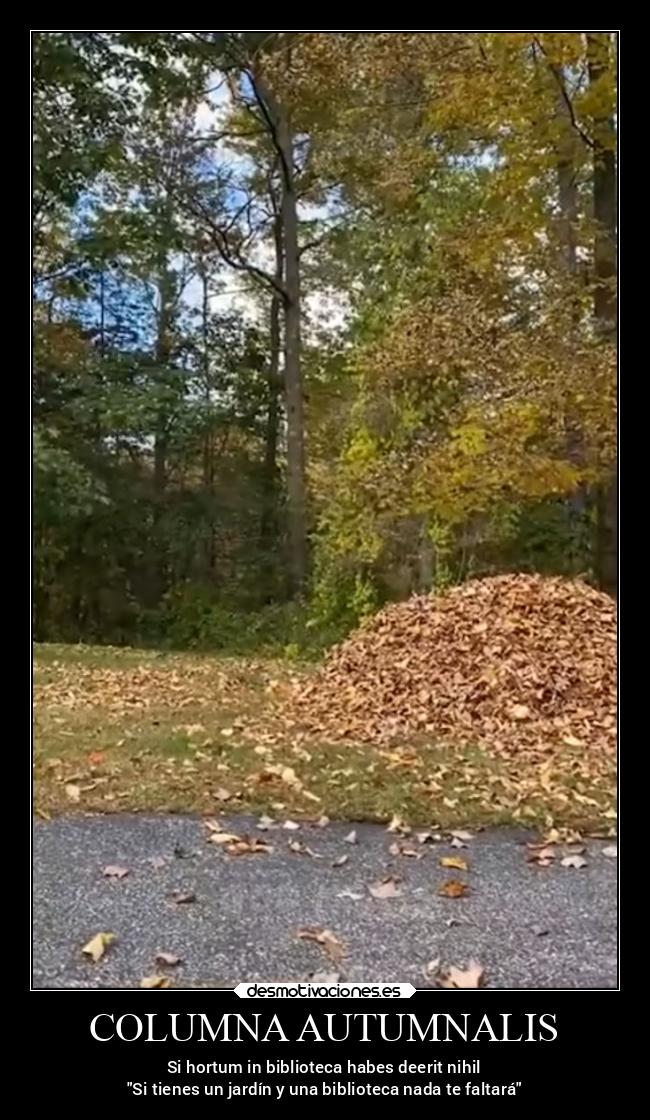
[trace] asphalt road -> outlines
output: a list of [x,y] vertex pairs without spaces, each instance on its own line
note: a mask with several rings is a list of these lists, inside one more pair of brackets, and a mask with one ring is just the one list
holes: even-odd
[[[388,847],[398,839],[380,826],[342,824],[256,831],[254,819],[219,817],[229,832],[253,834],[275,846],[272,854],[230,856],[207,842],[205,826],[196,817],[115,815],[68,817],[35,822],[33,846],[33,987],[38,988],[134,988],[143,977],[160,972],[174,977],[174,986],[202,987],[233,986],[241,981],[302,980],[313,974],[339,972],[342,980],[423,984],[423,968],[435,957],[450,965],[464,965],[472,958],[485,966],[488,988],[615,988],[617,984],[617,861],[602,854],[612,841],[588,841],[585,868],[560,867],[561,850],[552,866],[539,867],[526,861],[527,833],[493,829],[476,835],[462,851],[445,841],[423,845],[421,860],[392,855]],[[309,926],[329,929],[344,944],[347,954],[341,965],[332,964],[316,943],[295,938],[298,930]],[[101,961],[95,964],[81,953],[81,947],[100,930],[117,936]],[[388,875],[399,876],[400,897],[377,900],[367,888]],[[438,896],[438,888],[451,877],[469,883],[469,895],[455,899]],[[462,855],[471,864],[467,873],[444,870],[438,862],[443,855]],[[173,969],[155,964],[155,954],[160,950],[180,956],[183,962]],[[102,871],[110,864],[130,870],[120,881],[106,878]],[[195,894],[195,901],[180,905],[169,898],[174,889]],[[322,858],[290,851],[287,844],[299,841]],[[355,826],[357,844],[343,840]],[[332,866],[341,855],[350,857],[343,867]]]

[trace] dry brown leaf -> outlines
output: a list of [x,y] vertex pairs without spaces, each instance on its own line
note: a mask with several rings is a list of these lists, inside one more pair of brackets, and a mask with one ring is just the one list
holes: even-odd
[[109,932],[100,932],[88,941],[81,951],[85,955],[89,956],[96,963],[103,957],[107,949],[116,939],[116,935]]
[[169,988],[171,983],[171,979],[163,975],[153,975],[142,978],[140,982],[140,989],[162,989]]
[[224,845],[224,849],[227,854],[237,856],[251,854],[265,854],[273,852],[273,847],[264,841],[246,836],[239,837],[235,836],[229,839]]
[[468,871],[468,863],[463,857],[450,856],[440,858],[440,864],[443,868],[454,869],[462,871]]
[[103,870],[103,875],[108,878],[114,878],[120,880],[125,878],[129,873],[129,869],[118,865],[108,865]]
[[394,815],[387,827],[386,831],[390,833],[398,833],[404,835],[410,834],[411,830],[410,826],[406,825],[398,815]]
[[550,866],[556,858],[556,853],[554,849],[547,845],[529,845],[526,858],[528,862],[534,863],[542,867]]
[[450,880],[441,885],[438,891],[439,895],[450,898],[458,898],[467,894],[469,889],[468,885],[457,880]]
[[170,894],[170,900],[179,905],[189,904],[196,901],[196,897],[195,892],[189,890],[175,889]]
[[213,792],[213,797],[220,802],[224,803],[232,799],[232,795],[230,791],[222,787]]
[[317,943],[331,960],[337,963],[345,957],[345,949],[342,943],[333,932],[327,929],[322,929],[318,927],[308,927],[297,931],[297,938],[303,940],[310,940]]
[[401,890],[399,887],[399,880],[393,876],[389,876],[369,886],[368,889],[373,898],[381,900],[395,898],[401,895]]
[[451,989],[477,989],[485,986],[485,968],[475,961],[471,961],[466,969],[454,965],[440,970],[435,978],[440,987]]
[[530,709],[525,705],[517,704],[512,706],[509,712],[510,718],[516,721],[526,720],[530,718],[531,714]]
[[181,963],[182,958],[176,954],[164,951],[158,951],[155,955],[155,962],[171,967],[176,966]]
[[80,800],[81,794],[81,790],[79,786],[74,784],[65,784],[65,792],[68,799],[77,804]]
[[560,862],[563,867],[575,869],[581,869],[587,866],[587,861],[582,855],[577,854],[564,857]]

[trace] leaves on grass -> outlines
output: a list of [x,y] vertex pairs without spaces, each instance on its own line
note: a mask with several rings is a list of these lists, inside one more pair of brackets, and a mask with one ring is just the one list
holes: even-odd
[[[287,716],[301,727],[337,741],[371,742],[386,746],[425,732],[434,733],[439,742],[471,741],[495,755],[534,759],[538,764],[555,751],[585,749],[571,746],[575,741],[588,747],[589,759],[616,752],[617,612],[615,600],[581,581],[527,574],[504,574],[468,581],[440,595],[421,595],[383,608],[331,651],[324,664],[289,703]],[[453,809],[458,797],[443,794],[442,802]]]
[[88,956],[96,963],[103,957],[107,949],[116,939],[116,935],[109,932],[100,932],[88,941],[81,951],[84,955]]
[[452,879],[441,885],[438,891],[438,894],[444,897],[451,898],[458,898],[467,894],[469,890],[468,885],[457,880]]
[[81,796],[81,790],[78,785],[69,783],[65,785],[65,792],[68,799],[74,803],[79,803]]
[[396,898],[400,896],[402,892],[399,886],[400,880],[393,876],[388,876],[368,886],[369,893],[376,899],[381,900]]
[[141,989],[162,989],[169,988],[172,980],[168,977],[163,975],[153,975],[142,978],[139,985]]
[[440,859],[440,864],[443,868],[460,870],[461,871],[467,871],[469,866],[466,860],[459,856],[447,856]]
[[108,865],[103,870],[103,876],[108,878],[122,880],[130,873],[128,868],[117,865]]
[[332,961],[337,963],[345,957],[345,949],[342,943],[331,930],[325,929],[318,927],[307,927],[299,930],[296,935],[298,939],[313,941],[318,944]]

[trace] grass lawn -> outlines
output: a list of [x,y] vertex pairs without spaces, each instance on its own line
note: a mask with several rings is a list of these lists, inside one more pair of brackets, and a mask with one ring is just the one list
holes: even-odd
[[65,812],[164,811],[214,815],[244,811],[298,818],[386,820],[396,814],[409,823],[440,827],[523,824],[539,828],[615,834],[615,759],[589,757],[568,748],[541,764],[495,758],[471,746],[443,747],[431,742],[405,742],[386,748],[314,741],[279,715],[283,699],[297,679],[313,671],[313,667],[278,662],[95,647],[40,645],[34,651],[34,740],[35,810],[42,818]]

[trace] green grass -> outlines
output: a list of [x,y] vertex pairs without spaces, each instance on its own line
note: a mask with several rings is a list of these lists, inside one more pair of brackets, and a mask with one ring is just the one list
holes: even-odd
[[428,741],[404,742],[390,748],[315,741],[281,715],[283,699],[314,667],[300,664],[95,647],[47,645],[34,648],[34,727],[35,809],[42,817],[64,812],[160,811],[215,814],[244,811],[307,818],[386,820],[396,814],[413,824],[451,827],[455,825],[524,824],[544,829],[598,830],[606,834],[614,829],[615,782],[614,761],[590,760],[564,749],[550,773],[523,761],[498,759],[470,745],[441,745]]

